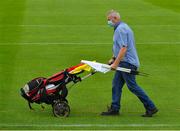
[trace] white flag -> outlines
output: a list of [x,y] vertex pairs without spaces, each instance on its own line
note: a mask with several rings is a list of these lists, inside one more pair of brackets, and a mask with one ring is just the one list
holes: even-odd
[[[95,70],[99,72],[106,73],[110,71],[111,70],[111,66],[109,65],[96,62],[84,60],[81,60],[81,64],[82,63],[86,64],[90,66]],[[131,69],[129,69],[121,67],[117,67],[117,69],[116,70],[124,72],[131,73]]]

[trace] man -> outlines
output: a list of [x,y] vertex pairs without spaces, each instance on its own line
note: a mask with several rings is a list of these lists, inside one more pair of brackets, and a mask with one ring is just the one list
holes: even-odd
[[[113,45],[113,56],[109,63],[110,64],[112,69],[115,70],[118,66],[137,70],[140,64],[135,45],[134,37],[133,32],[129,26],[125,23],[120,20],[120,16],[118,12],[117,12],[113,10],[109,11],[107,15],[108,25],[114,28]],[[146,111],[142,116],[145,117],[152,117],[158,110],[154,104],[142,89],[138,86],[136,82],[135,75],[130,74],[118,71],[116,71],[114,77],[112,84],[112,101],[111,106],[108,110],[107,112],[103,112],[100,114],[104,116],[115,115],[119,115],[119,111],[121,106],[120,103],[122,91],[122,88],[125,83],[130,91],[137,96],[144,106]]]

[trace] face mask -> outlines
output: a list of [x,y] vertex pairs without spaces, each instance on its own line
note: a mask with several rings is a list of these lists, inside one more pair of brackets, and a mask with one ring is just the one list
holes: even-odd
[[114,27],[114,23],[110,20],[108,20],[108,24],[110,27]]

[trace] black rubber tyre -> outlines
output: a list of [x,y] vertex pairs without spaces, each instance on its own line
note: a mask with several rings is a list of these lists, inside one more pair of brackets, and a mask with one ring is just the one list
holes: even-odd
[[68,117],[70,113],[70,108],[68,104],[64,101],[59,101],[55,103],[54,102],[53,109],[53,113],[55,117]]

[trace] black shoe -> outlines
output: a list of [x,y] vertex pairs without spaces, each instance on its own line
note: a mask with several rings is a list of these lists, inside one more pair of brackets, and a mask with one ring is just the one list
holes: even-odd
[[157,110],[159,109],[155,108],[152,110],[148,110],[145,112],[146,113],[141,116],[143,117],[151,117],[159,111]]
[[106,112],[102,112],[101,115],[104,116],[114,116],[119,115],[119,111],[117,110],[112,109],[112,107],[109,108],[108,106],[108,111]]

